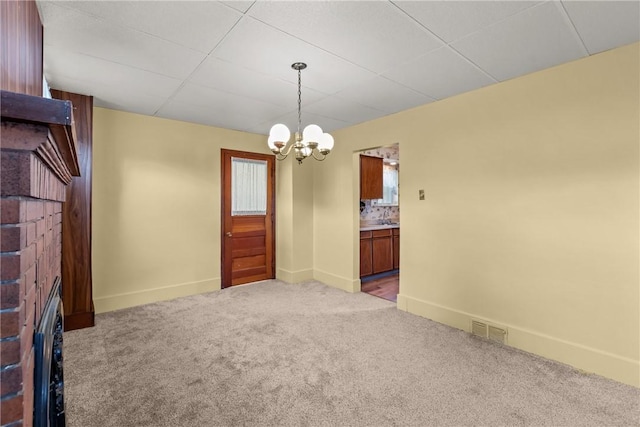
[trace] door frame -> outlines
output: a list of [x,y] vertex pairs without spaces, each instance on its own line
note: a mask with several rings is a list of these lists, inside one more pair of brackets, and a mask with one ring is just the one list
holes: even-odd
[[221,275],[221,288],[223,289],[231,286],[232,278],[232,273],[231,269],[225,269],[225,261],[231,257],[231,246],[226,244],[227,231],[229,233],[231,226],[231,193],[230,189],[231,177],[231,168],[226,166],[229,158],[229,166],[231,157],[245,158],[249,159],[266,161],[268,169],[268,181],[267,195],[271,194],[267,198],[267,216],[270,216],[268,223],[271,230],[267,230],[267,235],[271,235],[271,270],[272,274],[267,278],[275,278],[276,253],[275,248],[276,235],[275,222],[275,210],[276,206],[275,201],[275,156],[267,154],[226,149],[221,149],[221,181],[220,185],[221,193],[221,225],[220,229],[221,259],[220,273]]

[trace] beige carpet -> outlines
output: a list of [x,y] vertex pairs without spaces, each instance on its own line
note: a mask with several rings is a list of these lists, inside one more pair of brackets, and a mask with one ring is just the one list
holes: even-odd
[[393,303],[365,294],[349,294],[315,282],[296,285],[270,281],[98,315],[96,327],[65,333],[65,385],[68,427],[186,426],[390,426],[638,426],[640,422],[640,390],[595,376],[582,374],[569,367],[473,337],[461,331],[397,310]]

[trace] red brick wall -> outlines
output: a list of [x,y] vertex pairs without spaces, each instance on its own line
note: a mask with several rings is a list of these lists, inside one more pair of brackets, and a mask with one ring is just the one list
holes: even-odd
[[34,126],[30,125],[18,126],[23,129],[8,127],[3,121],[0,173],[0,351],[0,406],[0,426],[21,421],[23,426],[31,426],[33,422],[33,384],[34,368],[33,335],[56,277],[61,275],[61,250],[62,204],[65,194],[65,184],[49,165],[45,164],[35,150],[31,152],[30,147],[47,145],[51,141],[41,132],[35,132],[37,138],[44,138],[41,145],[31,139],[28,144],[16,144],[20,138],[24,142],[24,130]]

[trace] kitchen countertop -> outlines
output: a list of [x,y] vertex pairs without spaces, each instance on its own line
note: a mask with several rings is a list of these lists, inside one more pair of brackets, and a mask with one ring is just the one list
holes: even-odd
[[400,223],[395,223],[397,224],[379,224],[362,226],[360,227],[360,231],[367,231],[383,229],[396,228],[400,228]]

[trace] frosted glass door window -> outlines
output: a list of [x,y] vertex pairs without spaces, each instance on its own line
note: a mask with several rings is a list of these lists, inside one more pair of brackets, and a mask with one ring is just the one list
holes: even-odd
[[232,216],[251,215],[266,215],[267,201],[267,162],[265,161],[238,158],[232,157],[231,161],[232,167],[231,173],[232,191],[231,197],[232,201]]

